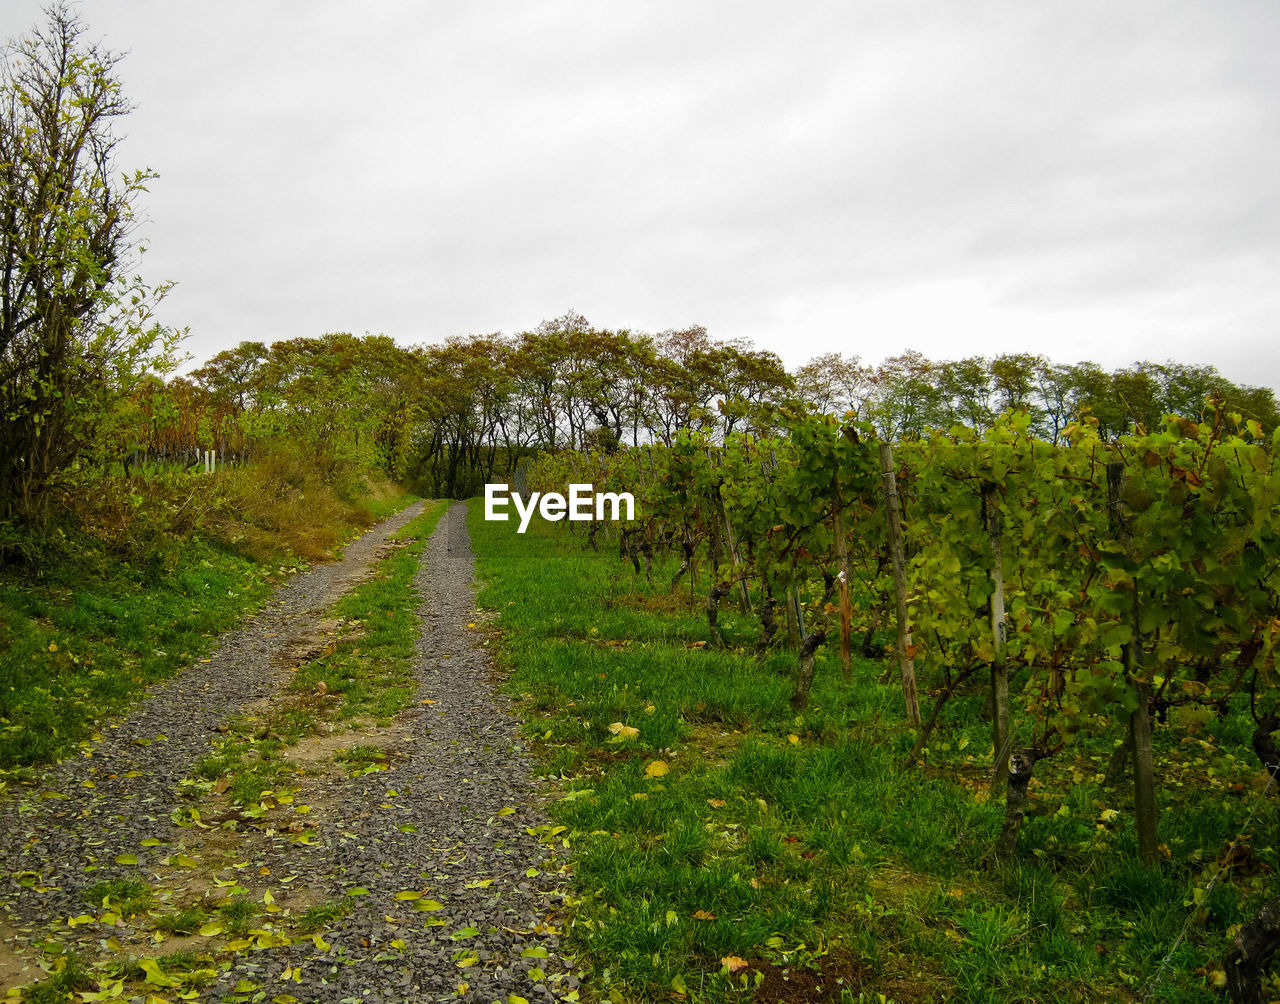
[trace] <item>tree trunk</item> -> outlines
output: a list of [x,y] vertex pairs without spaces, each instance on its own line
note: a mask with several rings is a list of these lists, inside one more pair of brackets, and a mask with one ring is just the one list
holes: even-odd
[[773,596],[766,591],[759,608],[759,615],[761,623],[761,633],[757,645],[757,653],[764,653],[770,646],[777,629],[774,613],[776,602]]
[[[1140,596],[1137,582],[1134,578],[1131,611],[1132,638],[1125,648],[1126,677],[1137,692],[1137,706],[1130,716],[1129,729],[1132,742],[1135,818],[1140,857],[1144,864],[1153,865],[1158,862],[1157,812],[1154,788],[1154,765],[1150,716],[1151,683],[1142,678]],[[1132,536],[1120,510],[1123,485],[1124,463],[1108,463],[1106,471],[1110,517],[1117,536],[1127,552],[1132,552]]]
[[1233,940],[1231,951],[1227,955],[1224,965],[1229,993],[1234,1004],[1262,1004],[1266,999],[1263,994],[1263,977],[1267,965],[1280,947],[1280,897],[1266,903],[1251,920],[1244,924]]
[[[874,658],[877,654],[875,643],[875,634],[879,630],[884,614],[887,601],[876,604],[871,610],[870,617],[860,648],[861,654],[867,658]],[[880,650],[879,656],[884,656],[883,648]]]
[[1126,724],[1125,733],[1120,743],[1113,752],[1105,772],[1103,781],[1104,787],[1114,787],[1119,783],[1126,767],[1131,761],[1133,746],[1132,733]]
[[725,647],[725,642],[718,625],[718,605],[720,600],[731,592],[731,587],[728,583],[718,584],[713,581],[709,589],[706,605],[706,612],[709,631],[709,644],[713,647],[720,648]]
[[[741,566],[741,561],[735,536],[717,492],[717,500],[720,511],[720,517],[723,524],[729,556],[734,568],[740,572]],[[745,577],[740,574],[738,579],[739,589],[739,611],[743,614],[750,614],[752,610],[748,586]]]
[[682,540],[682,545],[685,557],[681,565],[671,580],[671,588],[674,590],[687,572],[692,575],[691,570],[694,551],[694,542],[686,530]]
[[907,719],[913,727],[921,725],[913,661],[909,651],[911,640],[909,622],[904,549],[900,507],[892,449],[888,443],[882,442],[880,446],[880,457],[885,486],[885,493],[897,619],[897,647]]
[[1138,706],[1130,717],[1133,745],[1135,816],[1140,856],[1145,865],[1154,865],[1159,861],[1157,815],[1154,787],[1154,765],[1150,716],[1151,685],[1145,681],[1138,685]]
[[996,501],[996,485],[988,482],[982,486],[983,509],[992,551],[991,577],[993,586],[990,607],[994,654],[991,666],[991,688],[994,762],[993,766],[992,791],[996,792],[1006,779],[1011,740],[1010,728],[1008,671],[1005,659],[1006,629],[1004,595],[1002,546],[1003,521]]
[[826,639],[826,631],[819,631],[805,636],[801,642],[798,651],[795,690],[789,701],[795,711],[803,711],[808,705],[810,692],[815,673],[816,657],[816,650]]
[[1032,776],[1037,756],[1034,750],[1022,750],[1010,755],[1008,765],[1006,799],[1006,813],[1001,833],[996,844],[995,855],[997,859],[1006,860],[1015,856],[1019,836],[1025,816],[1028,786]]

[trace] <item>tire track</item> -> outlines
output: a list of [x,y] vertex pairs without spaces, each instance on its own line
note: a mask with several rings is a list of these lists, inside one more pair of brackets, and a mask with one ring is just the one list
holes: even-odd
[[[211,731],[252,702],[276,692],[287,682],[289,658],[308,635],[308,629],[371,568],[386,538],[423,510],[421,501],[380,523],[347,545],[340,561],[315,567],[282,585],[266,608],[222,636],[208,660],[193,664],[149,691],[124,720],[103,725],[101,741],[50,768],[36,785],[25,786],[0,802],[0,905],[20,932],[35,934],[51,921],[82,912],[81,891],[89,885],[114,877],[137,877],[136,866],[116,864],[113,857],[168,826],[178,781],[189,775],[195,762],[208,755]],[[163,852],[139,851],[139,864]]]

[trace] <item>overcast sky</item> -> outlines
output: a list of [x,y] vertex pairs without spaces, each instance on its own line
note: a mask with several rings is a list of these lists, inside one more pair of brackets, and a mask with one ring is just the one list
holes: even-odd
[[[1119,367],[1140,358],[1214,364],[1234,380],[1280,387],[1280,5],[1271,0],[1072,0],[680,3],[518,2],[80,0],[91,35],[129,53],[120,70],[137,110],[122,122],[121,168],[149,166],[161,174],[147,200],[148,278],[177,280],[162,320],[192,329],[187,348],[198,360],[237,343],[342,331],[384,333],[410,344],[468,332],[519,332],[574,307],[597,326],[654,332],[700,323],[716,338],[747,338],[796,365],[825,350],[857,353],[870,362],[912,347],[938,358],[1022,350]],[[40,0],[3,0],[0,35],[21,34],[40,18]]]

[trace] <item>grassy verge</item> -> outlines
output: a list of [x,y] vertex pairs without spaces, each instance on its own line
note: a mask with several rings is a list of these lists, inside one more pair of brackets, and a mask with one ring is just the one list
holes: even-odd
[[98,720],[122,712],[145,686],[169,676],[209,650],[214,637],[263,604],[277,582],[323,556],[374,519],[407,505],[412,497],[384,485],[372,489],[365,503],[339,503],[302,483],[240,471],[151,485],[113,483],[81,508],[79,521],[24,539],[5,553],[26,555],[19,565],[0,566],[0,770],[55,760],[94,732]]
[[[1041,765],[1017,861],[997,867],[989,858],[1004,810],[985,798],[991,734],[977,693],[954,700],[921,768],[899,767],[913,740],[902,723],[898,687],[877,682],[884,665],[861,660],[845,682],[833,652],[823,652],[809,710],[798,717],[790,706],[792,655],[749,655],[757,623],[729,611],[720,622],[736,651],[705,649],[706,624],[687,596],[639,582],[605,545],[595,554],[559,526],[534,525],[522,537],[472,508],[483,604],[499,611],[500,650],[544,771],[561,789],[550,811],[564,827],[577,888],[573,938],[602,994],[614,1001],[694,1000],[1079,1002],[1154,999],[1189,1002],[1222,999],[1214,983],[1230,935],[1274,886],[1275,812],[1260,799],[1243,713],[1209,725],[1195,737],[1161,726],[1158,747],[1165,865],[1155,870],[1136,864],[1128,790],[1104,788],[1100,778],[1117,732],[1084,739]],[[1219,856],[1256,809],[1244,865],[1219,870]],[[665,564],[653,574],[659,584],[671,580]]]

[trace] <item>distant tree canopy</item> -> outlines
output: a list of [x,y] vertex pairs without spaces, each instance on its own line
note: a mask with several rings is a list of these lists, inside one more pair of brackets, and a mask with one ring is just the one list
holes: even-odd
[[718,440],[733,432],[773,433],[783,409],[855,415],[873,421],[891,440],[909,439],[959,424],[982,431],[1007,409],[1027,413],[1038,436],[1055,443],[1069,421],[1092,419],[1106,438],[1140,426],[1152,428],[1166,412],[1200,419],[1215,399],[1272,430],[1280,419],[1271,389],[1235,385],[1211,367],[1141,362],[1109,373],[1093,363],[1062,365],[1028,353],[937,362],[911,351],[870,367],[854,356],[823,354],[790,373],[776,355],[742,342],[718,342],[699,326],[653,334],[600,329],[572,311],[519,334],[457,337],[435,345],[401,347],[387,337],[335,334],[263,344],[250,341],[220,353],[183,378],[144,382],[131,397],[127,447],[154,456],[182,457],[194,449],[215,449],[233,457],[287,449],[331,480],[376,468],[431,495],[468,496],[487,481],[509,478],[522,461],[541,450],[585,448],[607,452],[646,442],[670,443],[681,428],[699,430]]

